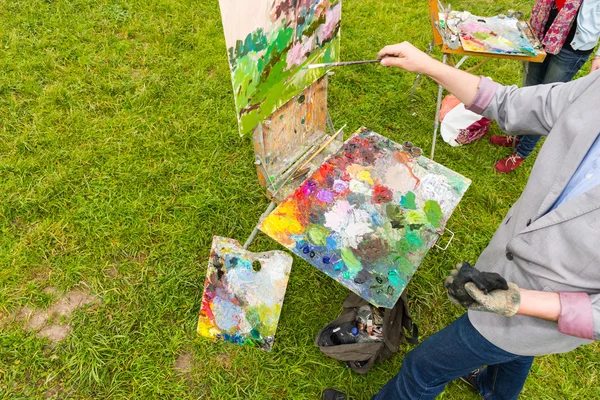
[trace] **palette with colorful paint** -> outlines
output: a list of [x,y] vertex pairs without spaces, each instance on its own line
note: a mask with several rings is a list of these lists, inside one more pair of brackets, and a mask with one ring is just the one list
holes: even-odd
[[[242,345],[258,347],[264,350],[271,350],[273,344],[292,263],[292,257],[281,250],[259,253],[251,253],[243,249],[238,242],[232,239],[214,236],[204,289],[197,330],[199,335]],[[259,262],[261,267],[259,271],[254,271],[253,266],[254,262]]]
[[389,308],[393,307],[410,279],[430,248],[435,244],[452,213],[470,184],[470,180],[447,168],[424,157],[414,157],[395,142],[362,127],[309,178],[278,206],[260,225],[261,230],[305,260],[372,304]]
[[466,20],[459,23],[456,26],[458,30],[463,48],[468,51],[501,54],[507,54],[525,56],[536,56],[537,53],[533,45],[526,35],[521,32],[517,26],[518,20],[514,18],[506,18],[490,17],[486,18],[470,15]]

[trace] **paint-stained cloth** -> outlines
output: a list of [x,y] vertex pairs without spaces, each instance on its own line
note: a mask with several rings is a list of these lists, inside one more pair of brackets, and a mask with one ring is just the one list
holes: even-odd
[[[481,79],[478,92],[469,109],[498,122],[501,129],[510,134],[547,136],[522,195],[511,208],[487,247],[480,256],[475,266],[482,271],[497,272],[507,280],[527,289],[560,293],[561,311],[558,323],[521,315],[506,317],[495,314],[469,311],[469,317],[474,326],[487,340],[504,350],[519,355],[538,355],[567,352],[595,340],[600,340],[600,276],[598,242],[600,235],[600,185],[590,185],[574,196],[568,196],[570,184],[580,166],[588,164],[588,157],[594,157],[593,147],[599,135],[600,116],[596,108],[600,101],[600,70],[568,83],[559,83],[521,88],[501,86],[486,78]],[[565,201],[552,208],[565,192]]]

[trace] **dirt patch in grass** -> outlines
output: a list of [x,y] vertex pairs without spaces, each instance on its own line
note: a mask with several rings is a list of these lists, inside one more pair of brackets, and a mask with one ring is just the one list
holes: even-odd
[[[48,338],[54,343],[64,340],[72,330],[69,321],[70,316],[76,309],[86,305],[99,303],[100,300],[86,292],[81,290],[73,290],[64,294],[60,297],[46,310],[37,309],[33,309],[29,307],[24,307],[14,314],[14,320],[23,322],[24,329],[35,331],[39,336]],[[54,287],[47,287],[44,292],[54,296],[58,293]]]
[[189,376],[193,368],[193,354],[189,353],[181,353],[175,361],[173,368],[179,373],[189,378]]

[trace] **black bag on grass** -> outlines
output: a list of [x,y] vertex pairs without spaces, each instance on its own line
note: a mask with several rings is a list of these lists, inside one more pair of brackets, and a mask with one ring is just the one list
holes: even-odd
[[[331,336],[334,329],[342,324],[355,321],[357,317],[357,310],[360,306],[370,304],[352,292],[349,294],[343,304],[343,310],[341,316],[331,322],[320,331],[316,338],[315,343],[325,355],[338,360],[347,362],[348,366],[354,371],[361,374],[366,374],[374,364],[386,360],[399,350],[399,345],[405,337],[410,344],[418,344],[418,330],[417,325],[413,323],[407,303],[405,291],[392,309],[384,309],[383,322],[383,341],[362,342],[336,345],[332,343]],[[410,336],[405,336],[405,329]]]

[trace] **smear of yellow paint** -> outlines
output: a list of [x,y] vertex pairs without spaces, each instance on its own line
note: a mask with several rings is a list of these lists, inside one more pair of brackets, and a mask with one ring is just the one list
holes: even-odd
[[203,320],[202,316],[199,320],[197,329],[197,333],[202,336],[207,337],[212,337],[211,331],[212,325],[208,320],[204,321]]
[[374,182],[369,171],[365,170],[363,170],[357,174],[357,179],[361,180],[370,184],[374,184]]
[[304,232],[304,228],[298,220],[296,216],[298,211],[296,204],[292,202],[284,202],[272,213],[263,221],[261,228],[265,233],[271,236],[276,240],[286,246],[293,246],[296,242],[288,237],[291,235],[298,235]]

